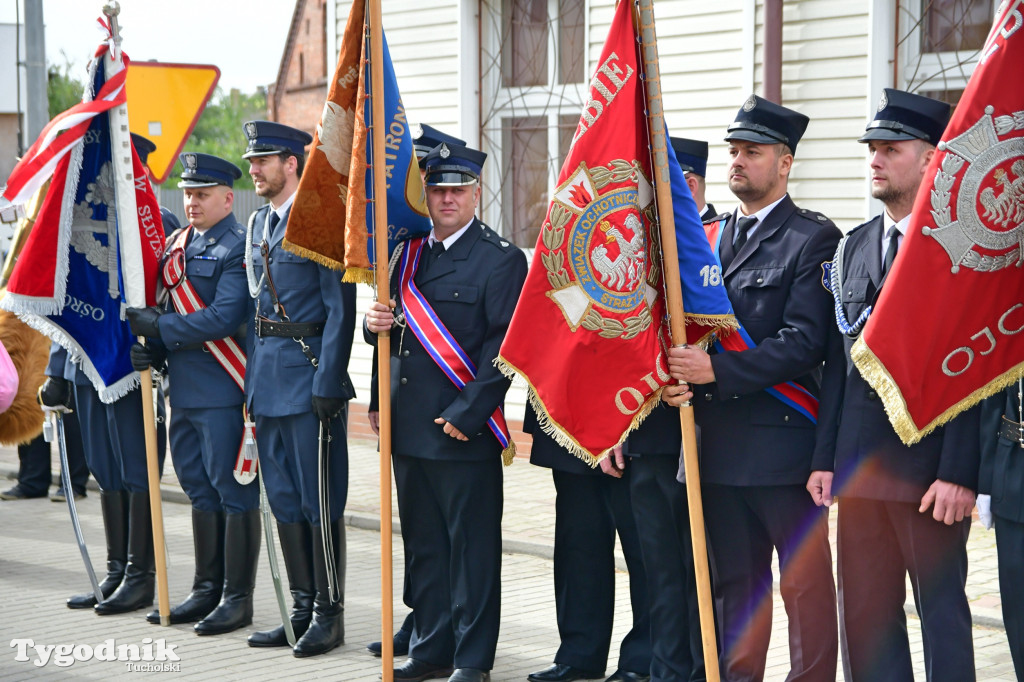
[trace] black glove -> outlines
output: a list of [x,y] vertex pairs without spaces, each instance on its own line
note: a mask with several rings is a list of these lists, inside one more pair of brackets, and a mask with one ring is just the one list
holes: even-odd
[[339,416],[346,405],[346,401],[342,398],[330,397],[324,397],[312,395],[312,411],[321,422],[326,422]]
[[151,367],[158,371],[164,368],[165,360],[165,353],[157,349],[146,346],[135,342],[130,349],[130,359],[132,366],[135,371],[141,372]]
[[52,377],[48,377],[40,389],[37,397],[41,405],[54,408],[61,407],[69,408],[70,399],[70,383],[67,379]]
[[164,313],[161,309],[154,307],[147,308],[126,308],[126,317],[129,323],[132,334],[138,336],[142,336],[160,339],[160,333],[158,319]]

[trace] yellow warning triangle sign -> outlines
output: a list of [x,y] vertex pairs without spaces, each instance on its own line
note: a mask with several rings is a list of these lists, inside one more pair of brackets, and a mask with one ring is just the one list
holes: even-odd
[[200,116],[213,93],[220,76],[219,68],[212,65],[131,61],[129,65],[126,81],[130,131],[148,138],[157,146],[148,158],[148,164],[156,183],[164,183],[185,145]]

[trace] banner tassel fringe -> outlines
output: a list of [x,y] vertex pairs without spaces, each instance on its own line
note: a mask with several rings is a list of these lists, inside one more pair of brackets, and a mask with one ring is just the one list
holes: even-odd
[[312,261],[320,265],[336,271],[345,271],[344,264],[330,258],[314,250],[299,245],[284,238],[282,241],[282,245],[285,250],[294,254]]

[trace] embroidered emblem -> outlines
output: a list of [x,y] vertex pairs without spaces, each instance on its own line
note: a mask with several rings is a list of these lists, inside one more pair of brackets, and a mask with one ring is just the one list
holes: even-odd
[[641,171],[638,162],[618,159],[605,166],[587,167],[584,162],[556,191],[547,219],[542,228],[542,242],[548,251],[541,256],[552,288],[547,294],[561,310],[573,332],[582,327],[606,338],[632,338],[649,327],[652,321],[650,308],[657,295],[656,285],[660,274],[657,259],[651,257],[652,245],[648,236],[654,197],[651,184]]
[[752,93],[744,103],[742,107],[744,111],[748,112],[752,110],[756,107],[757,102],[755,97]]
[[183,158],[184,165],[187,172],[191,174],[195,173],[197,169],[197,156],[194,154],[185,154]]
[[255,140],[257,137],[257,127],[254,122],[249,121],[244,126],[245,132],[247,136],[250,140]]
[[877,111],[881,111],[885,109],[888,105],[887,93],[883,92],[878,104]]
[[[936,240],[949,255],[954,275],[963,267],[981,272],[989,272],[1024,263],[1024,136],[1017,122],[1024,118],[1024,112],[993,117],[994,107],[988,105],[983,116],[970,128],[952,140],[940,142],[938,148],[945,153],[932,184],[931,193],[932,215],[935,225],[922,228],[923,234]],[[953,193],[959,179],[959,192]],[[955,206],[950,201],[955,195]]]
[[417,140],[423,136],[424,132],[421,124],[417,124],[413,130],[413,141]]
[[446,143],[442,143],[439,152],[439,156],[444,159],[448,159],[451,153]]

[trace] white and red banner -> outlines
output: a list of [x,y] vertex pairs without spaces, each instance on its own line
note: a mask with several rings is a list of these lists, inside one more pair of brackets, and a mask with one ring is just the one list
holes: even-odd
[[906,238],[878,302],[851,354],[864,377],[880,395],[897,433],[905,443],[912,444],[966,409],[1024,375],[1024,90],[1021,86],[1020,66],[1024,59],[1024,33],[1021,29],[1022,0],[1003,1],[977,66],[947,128],[917,196]]

